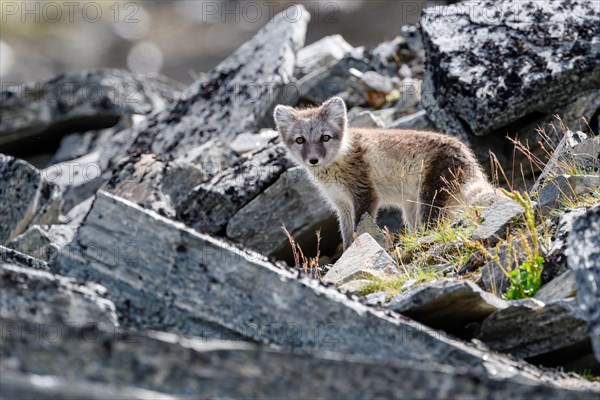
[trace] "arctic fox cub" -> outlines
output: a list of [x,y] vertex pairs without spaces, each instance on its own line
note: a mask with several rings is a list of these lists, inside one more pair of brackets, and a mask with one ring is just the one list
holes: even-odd
[[405,130],[349,128],[347,124],[346,105],[340,97],[333,97],[316,108],[300,109],[279,105],[274,109],[274,118],[283,143],[294,160],[309,171],[319,189],[336,209],[345,250],[352,242],[356,225],[363,213],[367,212],[375,219],[379,207],[395,207],[401,209],[405,226],[409,229],[435,223],[452,208],[464,204],[488,204],[495,196],[495,190],[487,181],[472,151],[458,139],[439,133]]

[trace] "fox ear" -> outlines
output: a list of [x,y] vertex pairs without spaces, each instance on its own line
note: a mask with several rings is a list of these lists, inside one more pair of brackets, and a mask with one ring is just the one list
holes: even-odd
[[347,123],[347,115],[345,102],[339,97],[334,97],[323,103],[321,113],[326,117],[327,121],[331,123],[340,129],[345,130]]
[[296,113],[293,108],[288,106],[282,105],[277,105],[274,110],[274,120],[276,124],[276,127],[280,134],[285,136],[289,130],[291,126],[297,119]]

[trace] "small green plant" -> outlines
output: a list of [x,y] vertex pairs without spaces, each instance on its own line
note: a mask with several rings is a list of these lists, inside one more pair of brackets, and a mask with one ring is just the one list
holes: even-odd
[[580,375],[582,379],[593,382],[600,382],[600,377],[598,376],[593,375],[592,371],[589,369],[585,369]]
[[543,257],[539,256],[532,261],[527,261],[517,268],[508,272],[508,277],[511,283],[511,285],[503,296],[505,299],[514,300],[532,297],[538,291],[541,286],[541,272],[544,266],[544,261]]

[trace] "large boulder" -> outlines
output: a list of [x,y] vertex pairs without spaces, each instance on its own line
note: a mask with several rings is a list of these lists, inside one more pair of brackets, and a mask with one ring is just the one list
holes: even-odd
[[423,103],[438,129],[466,138],[473,135],[485,135],[551,105],[555,107],[569,102],[580,93],[600,86],[600,49],[594,42],[600,34],[600,25],[596,23],[600,15],[597,4],[586,0],[512,1],[498,2],[491,0],[476,2],[464,2],[448,7],[444,6],[426,9],[421,20],[422,31],[427,60],[424,80]]
[[147,328],[154,327],[202,336],[203,321],[250,340],[278,345],[287,348],[337,352],[371,357],[375,359],[432,362],[443,360],[445,364],[509,379],[525,379],[535,383],[540,373],[532,367],[448,338],[444,335],[400,316],[378,311],[351,300],[332,288],[328,288],[309,278],[299,278],[293,273],[267,262],[260,256],[199,233],[108,193],[99,192],[95,202],[68,253],[61,254],[53,266],[54,270],[72,277],[105,285],[116,305],[120,323],[125,327]]
[[60,190],[57,186],[47,181],[41,171],[21,160],[6,155],[0,154],[0,211],[0,244],[6,243],[26,230],[29,225],[36,224],[49,224],[57,221],[61,202]]

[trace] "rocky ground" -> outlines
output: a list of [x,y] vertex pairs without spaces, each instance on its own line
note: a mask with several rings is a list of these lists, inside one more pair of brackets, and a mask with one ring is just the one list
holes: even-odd
[[[600,97],[599,10],[586,0],[502,2],[483,1],[426,10],[418,26],[403,28],[398,37],[373,48],[352,48],[339,34],[303,47],[309,12],[293,23],[278,15],[253,38],[189,88],[178,88],[165,78],[111,70],[77,72],[1,94],[0,125],[0,265],[2,284],[0,299],[0,389],[4,398],[188,398],[192,397],[455,398],[596,398],[600,392],[600,179],[599,101]],[[384,210],[375,222],[367,215],[360,222],[354,244],[342,255],[336,220],[302,171],[287,159],[272,127],[271,113],[276,104],[305,105],[318,103],[335,94],[348,102],[351,126],[437,129],[456,135],[472,145],[496,182],[508,189],[506,197],[485,210],[468,210],[431,231],[403,232],[398,213]],[[48,143],[48,154],[31,154],[27,147],[37,140]]]

